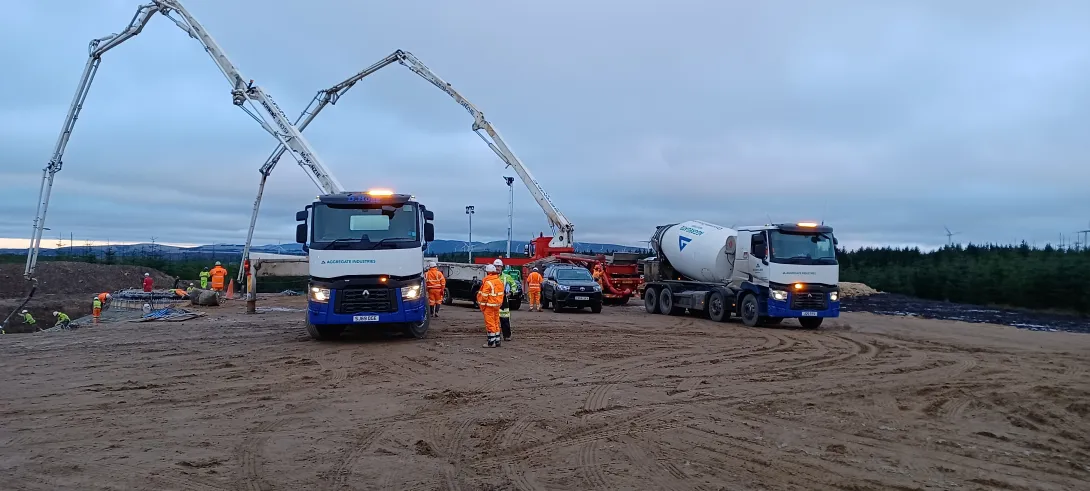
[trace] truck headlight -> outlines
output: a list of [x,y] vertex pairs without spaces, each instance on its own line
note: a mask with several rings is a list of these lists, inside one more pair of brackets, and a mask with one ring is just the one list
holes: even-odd
[[414,300],[420,297],[421,289],[421,285],[417,284],[406,287],[401,287],[401,295],[404,300]]
[[839,297],[839,293],[834,291],[829,294],[829,300],[834,302],[838,301]]
[[327,303],[330,298],[330,289],[326,288],[314,287],[310,287],[309,300],[319,303]]
[[556,287],[557,290],[564,291],[568,291],[570,290],[570,286],[566,285],[557,284]]
[[781,290],[770,290],[770,295],[774,300],[781,301],[786,301],[788,296],[788,292]]

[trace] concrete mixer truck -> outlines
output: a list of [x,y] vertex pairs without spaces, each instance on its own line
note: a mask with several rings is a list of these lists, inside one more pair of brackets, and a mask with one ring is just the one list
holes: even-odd
[[831,227],[809,222],[730,228],[695,220],[681,223],[658,226],[650,242],[656,256],[643,261],[645,310],[653,314],[678,315],[686,311],[701,312],[713,321],[726,321],[733,313],[749,327],[777,324],[786,318],[796,318],[805,328],[818,328],[825,318],[839,316],[839,268],[835,253],[836,240]]

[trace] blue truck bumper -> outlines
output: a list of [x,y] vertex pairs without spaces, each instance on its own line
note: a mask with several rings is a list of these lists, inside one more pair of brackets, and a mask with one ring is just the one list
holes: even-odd
[[402,323],[419,323],[426,317],[426,310],[427,302],[426,298],[407,300],[402,299],[399,291],[395,292],[399,309],[395,312],[368,312],[336,313],[333,308],[337,298],[337,290],[331,290],[329,301],[324,303],[308,301],[307,320],[314,325],[368,325]]
[[787,301],[778,301],[770,298],[767,303],[767,311],[764,315],[771,317],[794,318],[808,317],[831,318],[839,317],[840,307],[840,301],[832,301],[826,302],[826,308],[822,310],[798,309],[791,309],[789,306],[790,297]]

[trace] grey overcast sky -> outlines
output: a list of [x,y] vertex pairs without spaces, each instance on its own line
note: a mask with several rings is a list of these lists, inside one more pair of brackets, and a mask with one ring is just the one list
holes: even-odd
[[[243,73],[264,87],[293,119],[314,94],[398,49],[409,50],[481,108],[575,226],[578,241],[638,244],[660,224],[698,218],[729,226],[821,218],[835,227],[843,245],[945,243],[944,224],[963,242],[1054,242],[1090,225],[1090,30],[1090,1],[904,1],[554,0],[549,2],[402,0],[397,2],[188,0],[183,3],[212,34]],[[197,42],[158,15],[142,34],[106,54],[58,174],[46,234],[98,240],[200,243],[243,241],[262,163],[276,142],[230,101],[229,86]],[[471,119],[453,100],[398,64],[361,82],[306,131],[324,163],[350,188],[388,187],[414,194],[436,212],[438,237],[463,240],[469,228],[463,206],[475,204],[474,239],[505,237],[507,195],[501,161],[470,131]],[[123,29],[139,3],[134,0],[15,0],[6,2],[0,24],[0,238],[29,236],[39,182],[82,69],[89,40]],[[294,213],[314,197],[316,188],[287,156],[270,179],[258,224],[257,243],[293,240]],[[544,216],[522,185],[515,190],[516,238],[549,231]]]

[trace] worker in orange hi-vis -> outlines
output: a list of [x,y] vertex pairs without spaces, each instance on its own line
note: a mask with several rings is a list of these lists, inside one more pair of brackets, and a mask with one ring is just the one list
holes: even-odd
[[486,275],[477,294],[477,301],[484,316],[487,339],[487,343],[482,347],[489,348],[501,347],[500,310],[503,302],[505,285],[497,273],[497,268],[490,264],[485,267]]
[[222,267],[221,262],[216,261],[215,266],[210,270],[212,290],[223,292],[225,285],[225,279],[228,273],[226,269]]
[[425,274],[425,279],[429,310],[430,315],[434,317],[438,317],[438,312],[443,299],[443,295],[446,284],[446,279],[442,272],[438,270],[436,262],[429,262],[429,268]]
[[527,277],[527,289],[528,299],[530,303],[530,312],[536,311],[541,312],[541,306],[540,302],[541,292],[541,284],[543,280],[542,275],[538,272],[538,268],[535,267]]
[[593,268],[592,277],[599,285],[600,288],[604,289],[603,278],[604,272],[602,267],[600,263],[596,263]]

